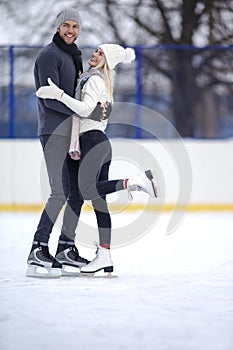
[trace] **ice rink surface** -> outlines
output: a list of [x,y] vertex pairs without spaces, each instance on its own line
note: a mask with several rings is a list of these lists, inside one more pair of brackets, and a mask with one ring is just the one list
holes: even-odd
[[[166,235],[166,227],[169,214],[164,214],[158,224],[141,239],[130,245],[112,250],[115,272],[120,278],[111,279],[67,277],[56,279],[41,279],[29,278],[25,276],[27,258],[35,229],[39,219],[39,214],[0,213],[1,256],[0,275],[1,285],[0,350],[62,350],[66,349],[87,350],[127,350],[233,350],[233,213],[223,212],[221,213],[190,213],[172,235]],[[95,250],[81,246],[79,248],[81,255],[91,259],[95,256]],[[118,214],[117,219],[123,225],[133,218],[134,214]],[[53,232],[51,240],[51,252],[54,253],[58,233]]]

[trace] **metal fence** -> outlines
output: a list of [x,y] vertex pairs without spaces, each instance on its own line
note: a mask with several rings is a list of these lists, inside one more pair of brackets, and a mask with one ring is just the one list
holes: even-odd
[[[136,53],[136,61],[131,65],[120,65],[117,71],[117,78],[115,88],[115,101],[130,104],[135,104],[134,112],[129,112],[126,105],[124,112],[124,128],[115,121],[107,130],[110,137],[148,138],[152,136],[144,130],[153,130],[152,134],[162,138],[174,138],[174,126],[182,136],[189,136],[199,138],[225,138],[233,136],[233,100],[231,86],[233,67],[232,47],[213,47],[199,48],[188,46],[176,46],[160,45],[151,47],[145,47],[139,46],[135,47]],[[0,138],[37,138],[37,111],[33,71],[35,59],[43,47],[33,46],[0,46]],[[161,118],[148,118],[143,112],[141,106],[148,108],[152,111],[156,111],[167,120],[167,123],[161,123]],[[84,67],[87,67],[87,61],[93,51],[93,47],[82,47]],[[192,132],[188,133],[182,127],[185,123]],[[128,127],[125,126],[129,120]]]

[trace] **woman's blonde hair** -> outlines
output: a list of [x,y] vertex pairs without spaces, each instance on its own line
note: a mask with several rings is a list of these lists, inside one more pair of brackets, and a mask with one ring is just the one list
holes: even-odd
[[114,101],[113,93],[114,85],[115,72],[114,70],[110,70],[108,66],[106,59],[103,65],[102,62],[96,68],[101,70],[101,72],[103,75],[104,80],[107,88],[107,93],[108,93],[110,97],[112,102]]

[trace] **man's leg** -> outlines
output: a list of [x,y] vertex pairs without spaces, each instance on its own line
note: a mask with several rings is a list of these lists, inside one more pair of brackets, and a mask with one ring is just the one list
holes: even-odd
[[[69,143],[69,138],[56,135],[45,135],[40,137],[40,139],[43,149],[49,180],[51,191],[51,193],[43,211],[35,234],[31,250],[27,261],[28,265],[27,276],[32,277],[36,276],[51,277],[59,277],[61,274],[61,266],[50,254],[48,246],[48,243],[53,226],[66,199],[62,183],[62,176],[64,163]],[[44,267],[47,273],[39,273],[37,267]]]
[[[63,186],[69,189],[66,206],[63,219],[63,225],[61,230],[61,234],[59,238],[62,240],[67,240],[73,242],[75,241],[75,231],[77,227],[82,206],[84,201],[79,190],[78,182],[78,178],[79,160],[72,160],[68,153],[66,159],[67,170],[68,174],[64,180]],[[66,182],[67,181],[70,183],[66,184]]]
[[39,241],[41,242],[48,243],[51,231],[52,231],[55,222],[66,200],[66,193],[64,192],[63,183],[62,179],[66,156],[68,147],[69,139],[65,137],[57,135],[47,135],[39,137],[43,148],[43,149],[49,180],[51,191],[50,197],[49,197],[41,216],[34,238],[35,241]]
[[[67,197],[67,201],[64,214],[62,227],[61,234],[59,238],[58,245],[55,257],[63,266],[71,266],[79,268],[85,265],[90,262],[86,259],[80,256],[77,248],[75,245],[75,231],[77,227],[82,206],[84,202],[80,193],[78,185],[78,177],[79,161],[72,160],[67,153],[66,163],[68,172],[68,176],[64,180],[69,182],[69,184],[65,183],[66,184],[62,185],[69,189],[69,193]],[[63,268],[63,274],[65,274],[65,270]]]

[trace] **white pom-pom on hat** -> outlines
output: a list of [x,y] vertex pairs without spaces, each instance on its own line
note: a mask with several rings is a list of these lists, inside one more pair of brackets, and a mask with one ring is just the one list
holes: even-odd
[[130,48],[126,48],[124,51],[125,55],[125,59],[121,62],[124,63],[130,63],[134,61],[135,59],[136,58],[134,49]]
[[122,63],[131,63],[135,58],[135,53],[134,49],[130,48],[125,49],[121,46],[117,44],[103,44],[98,47],[103,50],[108,66],[110,70],[113,70],[117,64]]

